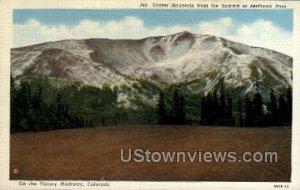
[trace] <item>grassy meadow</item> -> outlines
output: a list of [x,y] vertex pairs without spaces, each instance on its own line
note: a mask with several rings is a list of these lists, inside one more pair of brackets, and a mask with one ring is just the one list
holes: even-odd
[[[132,125],[134,126],[112,126],[76,129],[66,129],[38,132],[15,133],[11,135],[10,144],[11,157],[10,162],[10,179],[15,180],[19,179],[36,180],[98,180],[103,179],[107,180],[162,181],[290,181],[291,169],[291,127],[257,127],[249,128],[206,126],[159,126],[155,125],[143,126]],[[234,151],[238,153],[260,151],[278,151],[278,163],[206,163],[202,162],[172,163],[137,163],[133,162],[122,163],[120,159],[120,148],[129,149],[141,148],[153,151],[197,151],[200,147],[203,151]]]

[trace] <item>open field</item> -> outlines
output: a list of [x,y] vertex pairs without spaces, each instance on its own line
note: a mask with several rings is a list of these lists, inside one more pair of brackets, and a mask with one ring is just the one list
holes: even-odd
[[[287,127],[252,128],[179,126],[175,127],[168,126],[164,127],[156,126],[137,126],[115,127],[111,126],[81,129],[70,129],[45,132],[12,134],[11,138],[10,179],[24,179],[65,180],[69,179],[78,180],[99,180],[103,178],[107,180],[150,180],[167,181],[171,180],[196,181],[290,181],[291,167],[291,128]],[[251,152],[258,151],[278,151],[278,163],[208,163],[191,162],[185,163],[122,163],[120,159],[120,148],[129,149],[140,148],[152,151],[197,151],[201,148],[202,152],[211,151],[234,151],[240,154],[247,151]]]

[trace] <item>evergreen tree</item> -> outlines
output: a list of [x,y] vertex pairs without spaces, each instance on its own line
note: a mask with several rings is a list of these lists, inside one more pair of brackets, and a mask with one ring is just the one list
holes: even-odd
[[160,92],[159,95],[157,109],[158,120],[158,124],[164,125],[162,124],[167,124],[167,117],[165,103],[164,96],[163,92]]
[[211,94],[208,94],[206,98],[206,125],[213,125],[214,121],[214,103],[213,98]]
[[271,88],[270,97],[270,101],[268,107],[269,114],[269,118],[268,125],[279,125],[277,124],[281,121],[278,120],[279,115],[278,114],[278,109],[277,100],[274,94],[273,88],[272,90]]
[[171,124],[179,125],[184,124],[186,124],[186,120],[184,106],[184,97],[180,95],[177,89],[174,91],[173,102],[171,109],[171,114],[170,120]]
[[234,120],[232,114],[233,110],[232,112],[232,98],[230,98],[227,94],[227,103],[226,108],[227,108],[225,113],[226,113],[225,119],[226,117],[225,124],[225,125],[230,126],[234,126]]
[[187,124],[186,116],[185,111],[185,100],[183,96],[181,95],[179,95],[179,108],[178,112],[179,120],[179,124],[183,125]]
[[172,105],[170,113],[170,123],[173,124],[179,124],[178,112],[179,108],[179,96],[177,88],[174,92],[173,96]]
[[213,125],[217,125],[221,122],[220,119],[220,114],[219,116],[220,108],[219,101],[217,100],[219,100],[217,91],[214,91],[213,96],[212,103],[211,107],[212,105],[212,116],[211,120]]
[[224,92],[223,86],[222,85],[220,97],[219,99],[219,103],[220,103],[218,106],[218,116],[219,120],[218,124],[222,125],[226,125],[227,116],[226,109],[226,102]]
[[29,83],[27,81],[21,80],[20,87],[20,88],[17,92],[17,96],[16,101],[18,112],[20,112],[20,130],[23,131],[27,131],[31,130],[30,125],[31,127],[32,119],[31,117],[30,119],[31,113],[31,99],[30,101],[31,95],[31,91]]
[[53,108],[54,106],[54,112],[55,128],[58,129],[63,128],[64,126],[64,106],[62,102],[62,98],[60,93],[58,93],[56,97],[56,98]]
[[292,90],[290,85],[287,90],[287,96],[286,94],[287,102],[287,124],[290,125],[292,124]]
[[263,108],[263,103],[261,94],[257,91],[254,96],[253,105],[254,103],[254,111],[253,124],[256,126],[260,126],[264,125],[264,121]]
[[11,93],[15,91],[15,82],[13,77],[11,73],[10,76],[10,91]]
[[36,93],[34,93],[31,99],[31,110],[30,114],[32,114],[28,117],[32,118],[31,125],[32,130],[37,131],[41,130],[46,127],[45,124],[45,117],[44,119],[45,109],[46,109],[44,103],[42,95],[42,88],[40,84]]
[[242,107],[243,107],[241,99],[239,99],[238,105],[239,119],[239,125],[240,127],[244,127],[245,124],[244,123],[243,112]]
[[284,94],[281,94],[279,98],[279,109],[278,107],[279,117],[280,123],[281,125],[285,125],[289,124],[287,122],[287,104]]
[[11,132],[18,132],[20,128],[20,124],[21,114],[19,108],[18,110],[17,100],[18,96],[17,95],[17,90],[15,86],[14,80],[11,74],[10,81],[10,93],[11,97],[10,101],[10,115],[11,113],[10,128]]
[[247,94],[245,102],[245,109],[246,107],[245,114],[245,125],[248,126],[252,126],[253,124],[253,104],[251,100],[249,98],[248,94]]
[[206,106],[207,108],[206,101],[206,96],[203,96],[201,100],[201,124],[206,125],[207,123],[207,113]]

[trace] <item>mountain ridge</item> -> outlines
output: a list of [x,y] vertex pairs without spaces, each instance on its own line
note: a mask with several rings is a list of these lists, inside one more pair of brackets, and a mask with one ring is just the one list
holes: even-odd
[[88,85],[102,87],[105,83],[111,86],[126,85],[130,85],[137,79],[145,79],[161,86],[166,86],[200,80],[199,89],[206,93],[212,90],[220,80],[224,80],[225,85],[234,88],[246,87],[245,92],[254,91],[257,80],[262,84],[260,88],[277,88],[284,85],[288,85],[292,86],[292,57],[276,51],[258,47],[254,47],[231,41],[220,37],[208,35],[194,34],[185,31],[180,33],[164,36],[157,36],[138,39],[112,39],[95,38],[80,40],[67,40],[38,44],[24,47],[14,48],[11,50],[12,70],[12,76],[17,79],[26,76],[30,77],[39,76],[51,77],[74,81],[78,81]]

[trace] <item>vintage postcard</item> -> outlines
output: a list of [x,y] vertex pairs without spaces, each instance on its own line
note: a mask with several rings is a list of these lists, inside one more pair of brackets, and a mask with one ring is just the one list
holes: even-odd
[[300,189],[299,137],[300,131],[298,118],[299,108],[299,83],[300,19],[300,3],[296,1],[241,1],[199,0],[157,1],[153,0],[83,1],[2,0],[0,14],[1,121],[1,178],[0,189],[206,189]]

